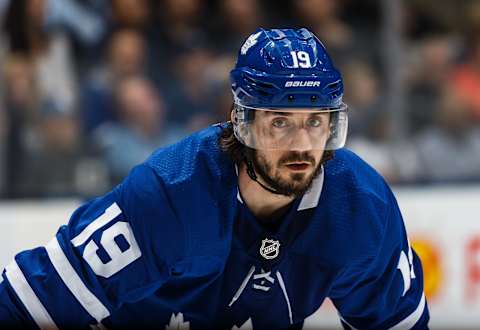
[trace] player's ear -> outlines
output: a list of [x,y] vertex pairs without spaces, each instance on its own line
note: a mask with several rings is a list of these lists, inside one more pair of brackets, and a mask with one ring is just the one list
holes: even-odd
[[230,113],[230,119],[232,123],[236,123],[237,122],[237,118],[235,112],[235,111],[232,106],[232,109]]

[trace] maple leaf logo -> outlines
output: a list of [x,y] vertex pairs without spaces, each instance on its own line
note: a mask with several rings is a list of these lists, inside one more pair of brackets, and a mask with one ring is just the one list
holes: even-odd
[[184,317],[182,313],[180,313],[176,314],[172,313],[169,324],[165,327],[165,330],[189,330],[190,328],[190,323],[188,322],[184,322]]

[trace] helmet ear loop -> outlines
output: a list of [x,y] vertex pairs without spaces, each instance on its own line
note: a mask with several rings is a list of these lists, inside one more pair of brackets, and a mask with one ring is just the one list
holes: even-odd
[[232,104],[230,114],[230,120],[232,123],[233,124],[238,124],[238,121],[237,110],[236,106]]
[[255,141],[251,141],[252,139],[251,133],[249,130],[249,122],[255,121],[255,112],[246,110],[245,109],[237,106],[239,105],[235,105],[232,109],[231,119],[234,127],[234,131],[241,142],[246,145],[251,147],[253,145],[249,143],[255,143]]
[[[335,118],[331,118],[335,116],[331,114],[330,119],[331,119],[329,125],[329,136],[327,140],[325,145],[328,145],[331,139],[333,139],[337,133],[336,130],[337,130],[337,126],[335,122]],[[334,158],[335,151],[333,150],[325,150],[322,157],[321,162],[321,164],[325,164],[328,161]]]
[[245,129],[242,124],[241,126],[240,124],[238,116],[238,111],[239,111],[236,106],[232,106],[231,114],[230,115],[230,119],[232,123],[234,128],[234,132],[240,136],[238,136],[236,137],[242,140],[244,140],[243,139],[245,135],[244,133]]
[[337,117],[333,114],[330,115],[329,128],[329,135],[326,142],[325,146],[329,144],[330,140],[333,139],[336,134],[336,125],[334,116]]

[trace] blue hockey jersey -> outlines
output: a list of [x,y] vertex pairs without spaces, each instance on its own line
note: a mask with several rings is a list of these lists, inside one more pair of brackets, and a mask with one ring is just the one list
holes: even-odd
[[419,259],[409,245],[401,215],[393,194],[382,178],[356,155],[345,149],[338,150],[333,160],[327,162],[311,188],[302,198],[295,200],[277,229],[263,227],[244,203],[238,190],[236,168],[230,157],[219,149],[218,141],[223,125],[214,125],[169,147],[158,150],[144,163],[136,167],[122,183],[106,195],[88,202],[74,212],[68,224],[61,227],[54,238],[45,246],[19,253],[5,269],[0,286],[0,324],[53,329],[69,327],[191,329],[301,329],[306,318],[318,309],[327,296],[338,310],[343,327],[353,329],[426,329],[429,317],[423,290],[422,269]]

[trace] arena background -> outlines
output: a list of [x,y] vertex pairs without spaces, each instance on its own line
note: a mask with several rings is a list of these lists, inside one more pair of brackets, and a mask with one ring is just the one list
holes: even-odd
[[[225,120],[231,104],[228,75],[238,48],[246,37],[258,27],[308,27],[321,38],[345,79],[345,100],[350,108],[350,125],[347,145],[374,166],[395,189],[412,244],[423,261],[425,272],[425,291],[430,305],[433,329],[480,329],[480,2],[475,0],[267,0],[204,0],[0,0],[0,269],[20,250],[44,244],[82,201],[107,191],[156,148],[170,143],[209,124]],[[306,322],[310,328],[338,327],[337,314],[328,302]]]

